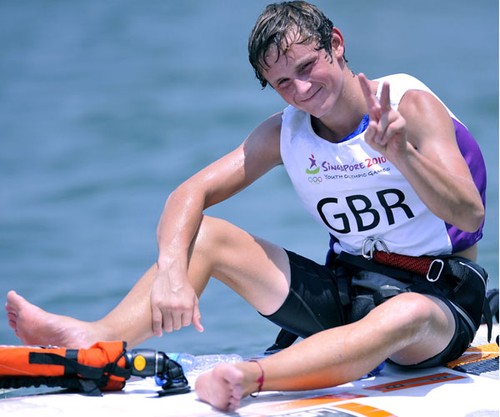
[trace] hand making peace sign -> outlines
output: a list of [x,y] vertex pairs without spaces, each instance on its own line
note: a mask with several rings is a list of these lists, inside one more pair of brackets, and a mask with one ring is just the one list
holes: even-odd
[[373,94],[368,80],[364,74],[359,74],[359,81],[367,104],[370,121],[369,125],[365,133],[365,140],[371,147],[378,151],[389,159],[394,156],[406,151],[407,141],[407,136],[406,121],[398,111],[392,109],[390,101],[390,87],[388,83],[384,82],[381,93],[380,100]]

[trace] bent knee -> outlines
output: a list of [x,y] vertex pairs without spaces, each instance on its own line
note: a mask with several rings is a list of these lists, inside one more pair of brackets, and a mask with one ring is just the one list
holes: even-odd
[[221,263],[225,264],[234,258],[238,253],[244,253],[248,241],[255,242],[255,239],[246,232],[238,227],[227,221],[219,218],[203,215],[203,216],[191,248],[192,256],[204,259],[206,263],[211,264],[214,268]]
[[400,308],[400,312],[399,319],[408,324],[416,323],[418,325],[426,322],[432,319],[434,303],[428,296],[413,292],[407,292],[394,297],[394,301]]
[[411,293],[405,293],[394,297],[394,304],[393,308],[397,308],[398,316],[390,335],[393,339],[395,345],[390,358],[396,363],[403,365],[413,365],[424,361],[436,355],[444,350],[451,340],[455,331],[455,323],[452,311],[445,302],[434,296]]
[[427,296],[417,293],[409,292],[400,294],[387,301],[382,306],[384,311],[383,314],[391,314],[391,319],[387,320],[388,328],[386,329],[388,333],[392,333],[392,336],[401,340],[410,340],[421,337],[422,333],[427,333],[434,327],[437,320],[437,313],[441,311],[440,302]]
[[208,253],[216,247],[218,243],[220,243],[223,236],[224,226],[228,224],[223,220],[213,217],[203,215],[199,226],[195,236],[193,249],[200,253]]

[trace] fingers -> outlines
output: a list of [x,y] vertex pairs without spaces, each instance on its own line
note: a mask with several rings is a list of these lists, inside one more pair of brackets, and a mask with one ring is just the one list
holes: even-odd
[[369,113],[370,111],[379,107],[379,103],[376,97],[372,92],[371,87],[368,80],[364,74],[360,73],[358,76],[361,88],[367,104],[368,109]]
[[196,299],[192,308],[186,308],[158,307],[152,306],[152,328],[154,336],[162,336],[163,331],[170,333],[193,324],[196,330],[200,332],[204,332],[204,328],[201,323],[201,313],[200,315],[198,300]]
[[390,87],[389,83],[385,82],[384,82],[382,86],[382,88],[380,100],[380,108],[381,108],[383,112],[388,112],[391,110],[390,95]]
[[376,123],[371,121],[365,133],[365,140],[369,145],[383,153],[386,147],[397,138],[401,138],[406,127],[406,121],[396,113],[395,117],[390,117],[383,122]]
[[368,79],[362,73],[358,76],[360,84],[366,103],[367,103],[368,113],[371,121],[380,121],[384,114],[391,111],[390,94],[390,87],[389,83],[383,82],[380,101],[372,91],[372,88],[370,84]]
[[[156,308],[152,307],[152,326],[154,335],[160,337],[164,332],[171,333],[175,330],[179,330],[184,324],[184,320],[182,314],[175,314],[171,312],[167,309],[163,310],[160,308]],[[190,324],[191,323],[187,323],[186,326]]]
[[204,331],[204,327],[203,326],[201,323],[201,315],[198,304],[197,302],[196,304],[193,316],[193,324],[195,328],[198,332],[202,332]]
[[173,312],[168,309],[153,308],[152,312],[153,326],[153,332],[155,336],[161,336],[163,332],[171,333],[175,330],[179,330],[185,326],[189,326],[190,322],[189,315],[178,312]]
[[153,334],[158,337],[161,337],[163,332],[163,316],[159,308],[152,307],[152,326]]
[[383,82],[380,94],[380,99],[374,94],[370,81],[362,74],[358,74],[361,89],[367,105],[370,122],[365,133],[365,140],[374,148],[383,153],[387,151],[387,148],[391,141],[398,140],[397,147],[391,145],[391,149],[399,149],[403,147],[398,139],[404,138],[404,134],[406,126],[405,120],[398,111],[392,109],[390,97],[390,86],[388,82]]

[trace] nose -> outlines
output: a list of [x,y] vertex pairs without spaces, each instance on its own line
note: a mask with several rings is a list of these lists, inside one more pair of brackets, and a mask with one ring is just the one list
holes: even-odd
[[294,81],[295,89],[298,96],[308,95],[307,94],[311,87],[311,82],[307,80],[296,78]]
[[303,100],[309,97],[309,92],[311,89],[311,82],[307,80],[302,80],[298,78],[296,78],[293,83],[295,87],[295,95],[298,100]]

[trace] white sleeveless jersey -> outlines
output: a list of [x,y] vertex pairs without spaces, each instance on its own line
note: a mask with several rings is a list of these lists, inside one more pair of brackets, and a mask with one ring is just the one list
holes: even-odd
[[[356,132],[338,143],[331,143],[317,136],[312,128],[310,115],[289,105],[283,112],[281,133],[281,154],[284,165],[296,191],[306,208],[331,236],[331,248],[338,253],[342,250],[359,256],[365,238],[382,239],[390,252],[414,256],[448,254],[469,247],[482,236],[481,230],[474,234],[465,233],[454,228],[436,216],[426,207],[405,178],[394,165],[365,142],[364,134],[368,121],[367,115]],[[379,79],[379,98],[383,80],[390,83],[391,106],[396,109],[405,92],[410,89],[430,91],[424,84],[409,75],[399,74]],[[475,144],[474,140],[450,112],[456,127],[464,131]],[[484,165],[478,169],[484,175]]]

